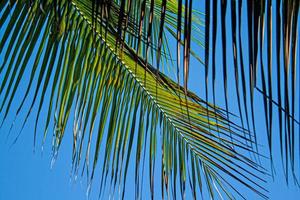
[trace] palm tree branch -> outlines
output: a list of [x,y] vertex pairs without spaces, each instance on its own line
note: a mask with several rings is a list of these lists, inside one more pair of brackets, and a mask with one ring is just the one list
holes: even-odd
[[[96,31],[92,25],[92,4],[83,4],[81,0],[75,0],[70,3],[62,1],[53,8],[53,2],[42,3],[37,1],[32,4],[20,1],[1,4],[1,9],[11,9],[12,17],[1,15],[1,21],[8,22],[4,35],[1,35],[1,45],[11,44],[13,48],[3,51],[8,55],[13,54],[8,64],[9,56],[4,61],[2,66],[4,78],[1,82],[1,94],[5,96],[1,104],[1,111],[4,122],[11,108],[13,100],[17,100],[17,89],[24,78],[27,70],[32,70],[28,86],[20,105],[17,110],[16,117],[20,114],[21,110],[25,108],[23,102],[29,98],[28,92],[32,90],[34,94],[23,124],[22,129],[33,110],[34,105],[38,103],[36,122],[40,117],[45,99],[49,97],[49,101],[45,130],[43,136],[45,141],[54,109],[54,118],[53,157],[55,161],[72,111],[74,111],[73,132],[73,158],[74,174],[78,173],[86,142],[84,167],[91,183],[99,159],[101,143],[104,143],[104,157],[103,161],[101,186],[106,183],[109,171],[115,176],[114,189],[117,181],[121,186],[123,180],[123,196],[125,191],[125,184],[130,157],[133,153],[134,140],[138,142],[136,152],[136,191],[140,191],[140,187],[137,183],[141,176],[139,172],[142,151],[146,152],[146,144],[150,145],[149,159],[152,160],[149,168],[152,169],[156,158],[157,138],[161,132],[163,182],[161,188],[164,184],[168,193],[171,179],[176,179],[174,170],[178,168],[180,186],[183,197],[187,179],[186,174],[189,170],[188,161],[189,157],[193,157],[193,166],[204,167],[203,174],[208,185],[216,181],[222,189],[233,186],[224,180],[222,173],[227,175],[264,197],[265,189],[252,180],[262,181],[250,171],[266,174],[264,170],[242,154],[243,150],[251,151],[251,147],[243,142],[246,138],[242,135],[240,127],[228,121],[223,110],[207,104],[194,94],[181,87],[153,67],[150,63],[145,63],[144,58],[136,52],[125,42],[123,50],[115,47],[117,39],[116,32],[112,29],[107,29],[107,33],[100,31],[100,26]],[[91,145],[94,145],[94,156],[91,174],[89,165]],[[235,140],[229,140],[228,133],[232,134]],[[192,181],[191,188],[196,188],[196,181]],[[34,60],[33,66],[28,64],[30,58]],[[210,188],[209,193],[213,196],[214,191]],[[36,124],[34,134],[36,135],[38,129]],[[51,95],[46,95],[50,87]],[[121,158],[116,163],[114,157]],[[215,191],[219,188],[214,183]],[[231,123],[231,129],[226,128]],[[34,84],[34,77],[38,79]],[[12,33],[15,37],[9,38]],[[149,140],[146,136],[149,131]],[[217,124],[214,119],[219,119]],[[230,194],[225,190],[225,195]],[[136,132],[135,126],[139,126]],[[92,134],[97,133],[96,138]],[[237,166],[240,170],[234,170]],[[94,128],[97,123],[98,129]],[[136,197],[141,195],[137,192]]]

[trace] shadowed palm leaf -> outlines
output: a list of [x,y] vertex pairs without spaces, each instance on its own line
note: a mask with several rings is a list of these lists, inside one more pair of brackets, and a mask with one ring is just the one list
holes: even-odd
[[[298,20],[299,16],[299,1],[286,0],[240,1],[214,0],[211,7],[207,0],[206,14],[210,14],[212,10],[212,21],[207,16],[206,23],[206,41],[209,42],[210,34],[210,30],[212,35],[212,51],[209,51],[210,43],[206,45],[205,63],[206,67],[206,79],[209,77],[208,71],[212,70],[212,94],[215,103],[215,91],[216,71],[218,71],[216,64],[216,53],[222,53],[223,82],[224,93],[226,108],[228,110],[227,102],[236,101],[242,126],[248,130],[254,132],[255,142],[257,144],[256,136],[257,134],[257,118],[260,114],[255,109],[255,99],[262,99],[263,111],[265,122],[272,169],[272,174],[274,170],[273,153],[277,154],[277,150],[274,146],[274,142],[279,139],[281,157],[285,171],[286,181],[289,182],[289,174],[291,174],[295,184],[299,186],[297,177],[299,172],[297,169],[299,157],[299,145],[297,127],[299,128],[299,112],[297,117],[297,96],[299,89],[299,80],[297,84],[297,69],[299,58],[299,52],[297,56],[297,49],[299,49],[298,34],[299,24]],[[227,81],[228,77],[227,71],[231,68],[227,61],[228,58],[233,61],[233,67],[235,83],[229,87],[236,89],[236,96],[228,97],[227,93],[228,87]],[[216,47],[218,36],[222,43],[222,50],[218,51]],[[217,33],[218,23],[218,19],[220,22],[221,34]],[[206,80],[206,91],[209,85],[208,80]],[[209,62],[210,55],[212,59],[211,66]],[[220,2],[220,12],[217,6]],[[228,41],[233,41],[229,46]],[[220,20],[218,15],[219,11],[221,18]],[[225,20],[228,16],[230,20]],[[228,55],[233,55],[231,59]],[[232,33],[228,36],[225,34]]]

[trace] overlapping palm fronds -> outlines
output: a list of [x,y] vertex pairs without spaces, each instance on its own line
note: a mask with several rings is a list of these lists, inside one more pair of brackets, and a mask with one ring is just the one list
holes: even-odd
[[[299,43],[298,39],[299,21],[299,0],[265,0],[237,1],[215,0],[213,1],[206,1],[206,15],[212,13],[212,21],[207,15],[206,22],[206,78],[210,77],[208,72],[212,70],[212,92],[205,92],[213,95],[213,99],[215,99],[215,89],[216,71],[218,71],[216,64],[216,53],[222,53],[223,63],[220,70],[223,68],[223,83],[226,108],[228,109],[227,102],[236,100],[242,126],[254,132],[256,138],[257,127],[256,117],[260,115],[254,108],[255,99],[262,99],[263,111],[265,122],[271,161],[273,166],[273,155],[276,150],[273,142],[280,141],[280,151],[287,182],[291,176],[297,185],[299,180],[298,175],[299,145],[299,117],[296,110],[298,106],[299,76],[297,76],[297,71],[299,67]],[[237,97],[228,97],[227,92],[229,86],[227,83],[228,76],[227,71],[233,68],[235,80],[235,85],[231,85],[230,88],[235,88]],[[216,50],[217,39],[219,38],[222,44],[222,51]],[[228,58],[232,61],[233,66],[228,65]],[[206,80],[206,89],[210,83],[209,80]],[[211,57],[213,63],[208,63]],[[221,31],[222,34],[218,33],[218,27]],[[211,37],[212,45],[208,42]],[[217,26],[220,20],[220,27]],[[232,40],[232,44],[227,43]],[[208,50],[212,47],[212,51]],[[231,35],[224,35],[230,33]]]
[[[163,196],[176,197],[181,190],[181,197],[185,196],[186,181],[188,182],[194,197],[207,188],[209,194],[213,197],[217,194],[231,198],[238,196],[243,197],[242,193],[232,185],[235,180],[266,199],[266,191],[263,187],[265,170],[245,156],[244,152],[252,152],[253,138],[244,137],[245,130],[227,119],[228,112],[206,102],[187,90],[187,82],[183,88],[160,72],[160,64],[168,59],[167,42],[163,40],[166,30],[176,38],[176,29],[180,36],[182,28],[184,35],[184,43],[179,38],[178,43],[184,50],[184,58],[185,80],[187,80],[190,53],[191,31],[200,21],[192,23],[192,2],[187,1],[184,6],[174,1],[90,1],[86,0],[58,1],[0,1],[0,23],[1,35],[0,50],[4,58],[1,62],[1,84],[0,92],[2,99],[0,106],[3,125],[15,101],[18,105],[15,115],[16,121],[21,112],[26,112],[20,134],[33,110],[37,109],[34,135],[43,134],[44,140],[54,124],[53,147],[53,155],[55,160],[68,123],[73,118],[73,171],[77,174],[82,162],[90,183],[94,180],[95,169],[101,164],[100,193],[109,186],[114,192],[118,186],[122,189],[120,197],[124,198],[126,179],[131,158],[135,155],[135,184],[136,198],[141,198],[144,170],[144,159],[149,165],[150,194],[154,197],[154,176],[159,173],[155,171],[155,162],[161,154],[161,188]],[[43,112],[43,107],[47,107],[45,127],[39,128],[38,123]],[[22,92],[17,89],[25,82],[27,88]],[[28,82],[23,80],[29,72]],[[104,155],[100,154],[100,149],[104,149]],[[183,19],[183,24],[176,22]],[[153,57],[148,56],[152,51]]]

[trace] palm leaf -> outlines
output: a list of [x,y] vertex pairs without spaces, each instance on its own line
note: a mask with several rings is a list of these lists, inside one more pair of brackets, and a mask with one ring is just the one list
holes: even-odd
[[[150,180],[150,188],[152,199],[154,194],[155,162],[161,154],[161,188],[163,197],[175,195],[179,189],[184,198],[187,180],[195,198],[197,194],[196,188],[200,188],[202,194],[202,183],[206,183],[209,195],[215,197],[217,193],[232,199],[233,195],[244,197],[241,193],[234,188],[233,182],[238,182],[264,198],[267,191],[262,185],[265,180],[260,176],[267,174],[263,168],[244,155],[248,151],[259,154],[252,149],[253,139],[252,134],[227,119],[230,113],[201,99],[169,78],[158,70],[160,59],[156,61],[157,68],[153,67],[154,61],[148,59],[148,50],[162,55],[163,35],[164,31],[179,30],[176,23],[178,6],[175,1],[158,1],[147,2],[144,7],[142,2],[112,1],[108,2],[77,0],[72,1],[9,1],[0,3],[1,38],[1,53],[5,54],[1,68],[1,94],[3,98],[0,104],[4,123],[12,109],[13,101],[20,103],[14,116],[17,120],[22,111],[26,112],[20,134],[37,104],[36,121],[38,122],[43,112],[43,107],[47,108],[45,125],[42,129],[43,144],[53,124],[53,161],[55,161],[68,124],[73,123],[73,146],[72,161],[74,174],[77,175],[80,168],[86,173],[91,187],[97,167],[101,163],[100,193],[111,187],[114,194],[118,186],[122,189],[120,197],[124,198],[126,182],[131,159],[135,159],[135,184],[136,198],[140,198],[142,194],[144,160],[148,157]],[[192,9],[190,1],[188,11],[183,10],[185,17],[183,26],[184,32],[185,68],[188,72],[192,23]],[[23,82],[27,84],[23,97],[19,99],[18,89]],[[150,14],[158,21],[161,15],[164,23],[148,22]],[[149,38],[155,35],[158,45],[150,44]],[[34,132],[35,138],[40,131],[37,122]],[[116,13],[126,11],[122,19]],[[146,17],[142,21],[140,12],[145,12]],[[29,81],[25,81],[26,73],[30,74]],[[34,60],[33,65],[28,64],[30,59]],[[149,31],[156,24],[160,26]],[[29,92],[34,92],[31,100]]]

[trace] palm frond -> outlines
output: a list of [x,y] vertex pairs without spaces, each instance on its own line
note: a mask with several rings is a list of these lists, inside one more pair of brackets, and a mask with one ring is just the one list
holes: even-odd
[[[147,59],[147,48],[152,47],[155,53],[160,53],[160,44],[156,50],[149,40],[153,33],[147,34],[147,30],[137,28],[141,21],[146,24],[141,27],[149,27],[148,15],[166,16],[164,22],[158,30],[158,41],[162,40],[162,26],[173,26],[177,31],[176,22],[177,3],[173,1],[154,1],[154,8],[149,10],[145,21],[141,20],[139,12],[144,10],[141,1],[132,1],[131,5],[135,8],[125,16],[126,28],[117,13],[128,5],[128,1],[88,1],[84,0],[62,1],[12,1],[0,2],[0,23],[1,33],[0,52],[4,57],[1,67],[1,84],[0,93],[3,98],[0,104],[3,124],[12,110],[14,100],[20,105],[16,108],[15,121],[22,111],[26,113],[20,133],[37,105],[36,123],[34,133],[34,139],[42,132],[44,142],[53,124],[53,160],[57,157],[60,146],[67,129],[67,125],[73,121],[73,170],[76,175],[81,166],[86,173],[91,185],[98,164],[101,163],[102,168],[100,184],[100,193],[109,186],[115,194],[117,186],[122,188],[120,197],[124,198],[126,180],[131,160],[135,152],[135,184],[136,198],[141,197],[144,162],[148,151],[150,190],[153,198],[154,192],[155,162],[158,158],[157,145],[161,144],[161,184],[162,196],[166,192],[167,196],[176,195],[179,188],[184,199],[187,180],[196,199],[196,189],[200,188],[201,194],[203,182],[207,185],[208,192],[213,198],[217,193],[233,199],[235,195],[244,197],[231,182],[238,182],[264,198],[267,191],[262,185],[264,180],[261,176],[267,174],[263,168],[245,156],[243,152],[253,151],[249,144],[253,143],[252,135],[242,128],[228,120],[226,111],[202,100],[191,92],[177,84],[155,68]],[[38,122],[41,118],[45,105],[47,109],[44,130],[39,132]],[[144,33],[149,38],[141,43],[145,53],[141,53],[137,49]],[[28,84],[20,99],[18,89],[24,83]],[[191,6],[186,27],[191,31]],[[166,12],[157,9],[166,4]],[[184,44],[186,51],[190,51],[190,44]],[[28,81],[24,80],[27,73],[31,74]],[[242,134],[247,132],[247,138]],[[99,153],[103,150],[104,154]]]

